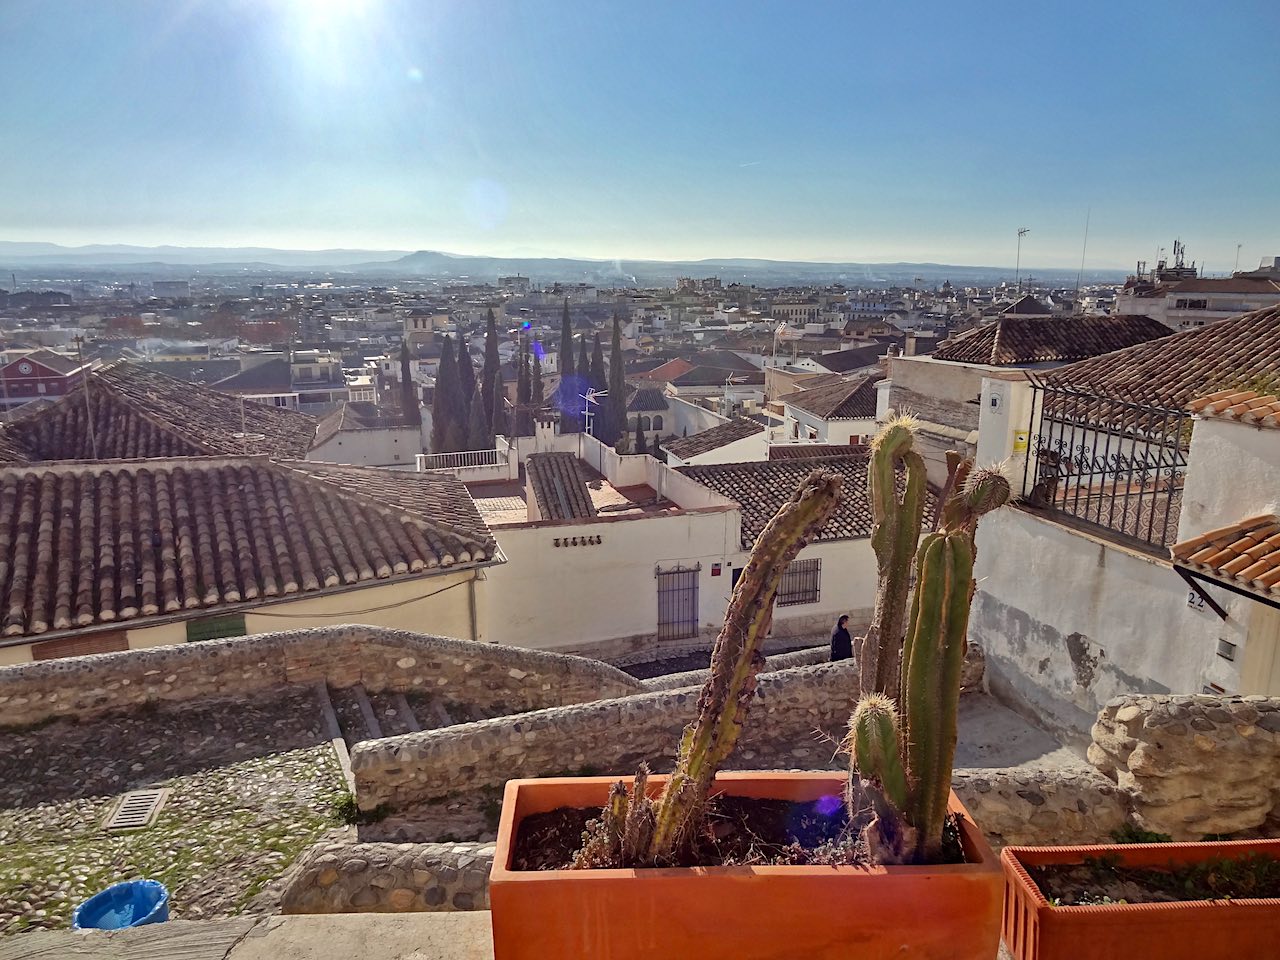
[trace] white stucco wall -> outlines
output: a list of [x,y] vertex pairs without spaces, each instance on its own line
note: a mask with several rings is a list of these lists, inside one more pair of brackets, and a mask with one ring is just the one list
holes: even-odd
[[1238,689],[1240,656],[1232,663],[1216,655],[1220,637],[1243,647],[1251,602],[1213,587],[1208,591],[1232,617],[1224,623],[1209,609],[1188,606],[1188,588],[1165,561],[1110,544],[1024,510],[1008,507],[984,518],[978,532],[977,590],[970,622],[970,637],[985,647],[990,689],[1054,730],[1078,737],[1086,737],[1100,707],[1115,695],[1136,692],[1198,693],[1211,682],[1231,693]]
[[342,430],[326,443],[311,450],[308,454],[307,460],[368,466],[413,465],[417,454],[423,452],[418,427],[403,428]]
[[875,435],[877,427],[874,417],[868,418],[839,419],[827,420],[787,403],[784,403],[784,416],[783,437],[787,439],[808,439],[812,430],[814,440],[821,443],[836,444],[845,444],[853,442],[853,438],[869,438]]
[[1186,540],[1206,531],[1228,525],[1250,516],[1280,511],[1280,431],[1213,417],[1195,419],[1191,440],[1177,540]]
[[738,463],[768,460],[768,432],[763,430],[750,436],[683,460],[668,453],[668,462],[674,466]]

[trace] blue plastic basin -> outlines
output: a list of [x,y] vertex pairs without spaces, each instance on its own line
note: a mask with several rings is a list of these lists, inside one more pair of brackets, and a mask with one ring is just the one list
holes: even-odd
[[168,891],[161,883],[153,880],[133,880],[115,884],[96,894],[76,907],[73,913],[72,929],[97,929],[112,930],[162,922],[169,920]]

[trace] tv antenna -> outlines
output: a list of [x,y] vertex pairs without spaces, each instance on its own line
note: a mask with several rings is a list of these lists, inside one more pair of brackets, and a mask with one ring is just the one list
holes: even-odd
[[1017,249],[1015,275],[1015,282],[1017,291],[1021,293],[1020,276],[1020,253],[1022,238],[1030,232],[1030,228],[1020,227],[1017,231]]
[[1087,212],[1080,268],[1078,272],[1075,292],[1076,310],[1079,311],[1079,296],[1083,270],[1085,262],[1085,258],[1091,215],[1091,206]]
[[588,388],[587,393],[579,395],[585,402],[584,409],[584,421],[587,434],[593,437],[594,418],[596,414],[590,407],[597,405],[599,398],[608,397],[608,390],[597,391],[592,388]]

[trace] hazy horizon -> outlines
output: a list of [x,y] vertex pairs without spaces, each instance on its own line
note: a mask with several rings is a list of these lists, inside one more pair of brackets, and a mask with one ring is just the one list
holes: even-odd
[[787,261],[1014,265],[1017,228],[1030,227],[1022,248],[1023,269],[1078,269],[1089,216],[1088,270],[1126,270],[1180,238],[1210,272],[1248,267],[1280,251],[1280,197],[1273,170],[1280,132],[1264,104],[1280,77],[1274,50],[1280,7],[1250,0],[1215,18],[1181,0],[1151,10],[1092,0],[1053,10],[1000,1],[969,10],[950,3],[859,5],[559,3],[533,8],[485,0],[118,0],[10,0],[0,8],[1,121],[0,240],[64,244],[438,251],[477,256],[647,260],[764,259]]

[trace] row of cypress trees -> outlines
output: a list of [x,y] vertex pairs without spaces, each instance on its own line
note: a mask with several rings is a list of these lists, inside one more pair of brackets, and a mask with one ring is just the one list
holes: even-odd
[[[465,337],[459,334],[456,350],[452,336],[444,337],[432,406],[431,452],[438,453],[493,449],[495,435],[532,435],[534,413],[547,405],[539,348],[522,341],[519,359],[515,409],[507,401],[502,383],[495,316],[491,308],[487,314],[484,359],[480,372],[476,372]],[[585,336],[579,337],[576,358],[567,299],[562,320],[559,388],[550,400],[560,413],[561,432],[580,432],[586,405],[583,397],[589,389],[608,393],[594,407],[593,435],[606,444],[615,445],[626,430],[626,390],[623,368],[620,321],[614,316],[610,360],[606,374],[601,338],[596,332],[590,357]],[[402,346],[401,373],[406,415],[421,420],[409,375],[408,344]]]

